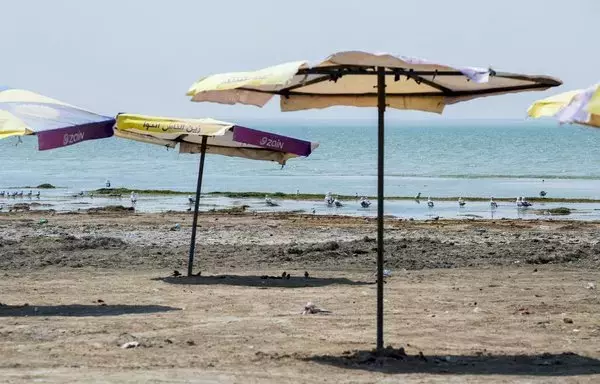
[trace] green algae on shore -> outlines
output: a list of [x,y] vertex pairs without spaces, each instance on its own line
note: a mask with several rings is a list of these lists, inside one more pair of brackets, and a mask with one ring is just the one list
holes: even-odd
[[94,191],[93,193],[100,195],[122,195],[129,194],[133,192],[140,194],[153,195],[187,195],[195,193],[193,192],[189,192],[169,190],[140,189],[120,188],[101,188]]
[[[237,199],[252,198],[263,198],[267,195],[274,198],[294,200],[322,200],[325,194],[307,193],[260,192],[253,191],[247,192],[221,191],[202,193],[206,196],[218,196]],[[192,195],[196,192],[154,189],[107,188],[101,188],[92,192],[99,195],[124,195],[133,192],[140,194],[153,195]],[[535,203],[599,203],[600,199],[574,198],[552,198],[526,197],[528,201]],[[461,196],[464,201],[482,202],[491,200],[487,197],[469,197]],[[387,196],[384,200],[414,200],[416,197],[404,196]],[[459,197],[442,197],[430,196],[434,201],[457,201]],[[494,197],[495,201],[500,202],[514,202],[516,198],[510,197]],[[341,200],[350,200],[357,199],[357,195],[335,195]],[[366,196],[372,200],[376,200],[377,196]],[[421,200],[427,200],[422,197]]]
[[572,212],[574,210],[566,207],[558,207],[556,208],[542,209],[534,210],[533,212],[540,215],[551,215],[556,216],[560,215],[564,216],[565,215],[570,215]]

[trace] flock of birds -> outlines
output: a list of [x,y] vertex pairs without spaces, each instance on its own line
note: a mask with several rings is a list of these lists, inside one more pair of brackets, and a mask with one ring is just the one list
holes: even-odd
[[[524,197],[520,196],[516,198],[515,204],[517,208],[527,208],[532,206],[533,204]],[[491,209],[495,209],[498,207],[498,203],[493,199],[495,198],[491,196],[489,204]],[[466,201],[462,197],[458,197],[458,203],[460,209],[466,206]],[[427,206],[432,209],[435,205],[434,201],[430,197],[429,196],[427,200]],[[421,194],[420,191],[415,197],[415,201],[420,204]],[[546,196],[547,192],[542,190],[539,194],[542,198]]]
[[35,198],[39,199],[40,197],[40,191],[38,191],[35,195],[31,189],[26,195],[23,191],[16,192],[18,191],[8,192],[10,191],[0,191],[0,198],[23,198],[25,197],[30,199],[35,197]]
[[[333,195],[332,192],[327,192],[324,198],[325,205],[328,207],[341,208],[346,204],[339,200],[337,195]],[[527,201],[526,197],[520,196],[516,198],[515,204],[517,208],[527,208],[532,206],[532,202]],[[372,203],[365,195],[359,198],[357,193],[356,198],[358,201],[361,208],[369,208]],[[279,206],[279,203],[273,201],[269,195],[265,195],[265,204],[270,207],[274,207]],[[491,209],[494,210],[499,206],[492,196],[489,203]],[[465,207],[467,203],[462,197],[458,197],[458,202],[459,208]],[[432,209],[435,205],[435,204],[431,197],[427,197],[427,206]],[[420,204],[421,198],[421,193],[419,192],[415,197],[415,201]],[[195,204],[195,198],[190,195],[188,198],[189,204]],[[542,198],[546,196],[547,192],[542,190],[538,195]],[[315,213],[314,207],[311,213]]]
[[[0,191],[0,198],[40,198],[40,190],[35,195],[31,189],[26,195],[23,191]],[[325,206],[339,208],[346,205],[340,201],[337,196],[332,194],[331,192],[327,192],[324,198]],[[524,196],[517,197],[515,204],[517,208],[526,208],[532,206],[532,203],[528,202]],[[372,204],[366,196],[359,197],[357,192],[356,198],[361,208],[369,208]],[[272,200],[269,195],[265,195],[265,204],[270,207],[280,206],[278,202]],[[131,205],[135,206],[138,198],[138,194],[132,191],[130,197]],[[492,210],[496,209],[499,206],[492,196],[489,203]],[[462,197],[458,197],[458,202],[459,208],[465,207],[467,203]],[[427,206],[432,209],[435,205],[431,197],[427,197]],[[188,203],[191,205],[195,204],[196,200],[192,195],[188,195]],[[420,204],[421,198],[421,191],[415,197],[415,201]],[[543,190],[539,192],[539,196],[543,198],[548,194]],[[105,184],[106,188],[110,188],[111,184],[110,180],[106,180]],[[84,192],[78,193],[72,197],[80,197],[84,196]],[[314,207],[312,212],[315,213]],[[0,204],[0,209],[3,207]]]
[[[24,191],[15,191],[11,192],[2,190],[4,191],[0,191],[0,198],[13,199],[22,198],[26,198],[30,199],[35,198],[39,199],[40,197],[40,192],[38,191],[34,194],[32,190],[31,190],[27,193],[22,192]],[[0,202],[0,210],[4,210],[4,204]]]
[[[327,192],[325,196],[324,201],[327,207],[334,207],[339,208],[344,206],[344,204],[339,200],[337,196],[333,196],[331,192]],[[359,199],[359,203],[362,208],[368,208],[371,204],[367,197],[363,196]],[[358,193],[356,197],[358,201]]]

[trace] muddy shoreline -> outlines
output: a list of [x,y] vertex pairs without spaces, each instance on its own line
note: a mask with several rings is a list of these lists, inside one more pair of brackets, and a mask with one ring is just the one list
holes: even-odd
[[[191,215],[186,213],[142,214],[131,213],[55,214],[47,219],[40,212],[0,215],[0,270],[33,270],[51,266],[71,268],[89,267],[110,269],[131,268],[154,269],[160,268],[177,269],[184,268],[189,247]],[[503,266],[510,265],[528,267],[547,264],[590,269],[600,269],[599,223],[582,222],[501,220],[495,221],[454,220],[430,222],[403,221],[390,219],[386,223],[385,253],[386,268],[414,270],[423,269]],[[370,271],[374,269],[376,251],[374,219],[282,214],[242,214],[202,213],[200,219],[197,247],[197,260],[202,269],[221,271],[269,268]]]

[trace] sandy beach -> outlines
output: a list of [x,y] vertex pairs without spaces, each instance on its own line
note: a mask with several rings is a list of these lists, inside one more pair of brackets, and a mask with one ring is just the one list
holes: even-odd
[[[185,274],[192,214],[186,213],[138,214],[128,212],[53,214],[34,212],[0,214],[0,338],[0,376],[4,382],[212,382],[315,382],[358,383],[407,381],[418,382],[597,382],[600,378],[600,299],[596,287],[600,282],[600,222],[495,220],[426,221],[386,220],[386,267],[393,275],[386,280],[385,341],[395,349],[382,358],[369,354],[375,342],[375,220],[367,218],[281,214],[201,213],[195,272],[201,271],[201,276],[189,278],[171,276],[175,270]],[[330,312],[301,315],[307,301]],[[135,348],[121,348],[130,341]],[[292,277],[279,279],[284,271]]]

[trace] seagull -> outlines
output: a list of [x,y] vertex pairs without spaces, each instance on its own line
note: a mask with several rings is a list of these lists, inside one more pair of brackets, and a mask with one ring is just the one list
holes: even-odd
[[491,197],[490,201],[490,205],[491,209],[496,209],[498,205],[494,200],[494,197]]
[[23,197],[23,191],[21,191],[16,195],[19,197]]
[[314,209],[313,207],[311,212],[314,216],[316,213],[316,212],[315,208]]
[[420,192],[416,195],[415,200],[419,201],[417,200],[419,200],[421,196],[421,192]]
[[5,191],[1,191],[3,192],[0,192],[0,197],[5,197]]
[[463,197],[459,197],[458,202],[458,203],[460,207],[464,207],[466,204],[466,202],[461,198]]
[[335,206],[339,208],[340,207],[344,206],[343,205],[337,198],[338,197],[336,197],[333,202]]
[[195,202],[195,198],[193,197],[191,196],[193,195],[188,195],[188,200],[189,204],[194,204]]
[[137,201],[137,193],[136,193],[133,191],[132,190],[130,198],[132,205],[135,205]]
[[40,191],[38,191],[35,196],[38,200],[40,197]]
[[111,183],[110,180],[107,179],[105,183],[106,188],[110,188],[111,187]]
[[434,207],[434,203],[429,196],[428,199],[427,204],[429,208],[430,208]]
[[27,197],[31,199],[32,195],[32,190],[31,190],[27,193]]
[[540,197],[542,197],[542,198],[546,196],[547,194],[547,192],[543,190],[539,192]]
[[362,198],[361,196],[360,204],[362,208],[368,208],[371,204],[371,203],[364,195]]
[[327,192],[327,194],[325,196],[324,200],[327,206],[332,206],[334,203],[334,199],[331,193],[332,192]]
[[531,203],[527,201],[525,197],[521,197],[521,202],[523,207],[529,207],[533,205]]
[[267,195],[265,195],[265,202],[267,206],[278,206],[278,204],[272,201],[270,197]]

